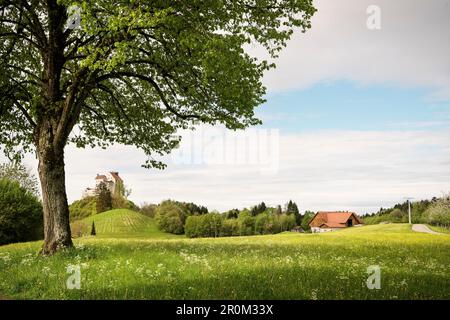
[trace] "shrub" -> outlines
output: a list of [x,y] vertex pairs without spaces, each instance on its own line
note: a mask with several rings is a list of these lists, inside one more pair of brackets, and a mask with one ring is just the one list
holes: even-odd
[[113,194],[115,195],[111,195],[111,203],[112,209],[128,209],[134,211],[138,211],[140,210],[138,206],[131,201],[119,194]]
[[71,221],[80,220],[97,213],[96,208],[96,197],[87,197],[80,200],[75,201],[69,206],[70,218]]
[[184,233],[184,226],[186,218],[185,212],[175,203],[171,201],[164,201],[157,207],[156,212],[156,218],[159,229],[163,231],[176,234],[180,234]]
[[88,225],[85,223],[81,221],[76,221],[72,223],[71,224],[71,233],[73,238],[78,238],[84,236],[88,234]]
[[149,217],[154,218],[156,214],[156,211],[157,205],[153,204],[144,203],[139,210],[139,212]]
[[0,181],[0,245],[9,243],[36,240],[43,238],[43,213],[41,204],[35,195],[26,189],[20,186],[19,182],[2,179]]

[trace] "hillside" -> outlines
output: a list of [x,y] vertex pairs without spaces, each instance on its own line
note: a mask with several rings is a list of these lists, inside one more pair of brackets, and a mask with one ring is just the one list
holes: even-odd
[[137,237],[160,238],[169,238],[180,237],[175,235],[162,232],[157,228],[156,223],[153,219],[144,215],[128,209],[116,209],[113,210],[93,215],[78,221],[72,223],[72,228],[77,225],[82,224],[84,225],[84,235],[90,234],[92,224],[94,221],[97,237]]
[[[99,233],[109,232],[110,238],[100,236],[75,239],[76,250],[45,258],[36,255],[42,242],[15,244],[0,247],[0,295],[16,298],[63,299],[450,299],[450,276],[447,269],[450,264],[450,235],[435,235],[413,232],[408,224],[396,224],[355,227],[341,231],[323,234],[301,234],[289,232],[275,235],[242,237],[189,239],[183,238],[164,239],[160,233],[155,232],[153,221],[144,219],[137,213],[126,211],[113,211],[93,217],[99,227]],[[68,264],[78,264],[81,268],[81,290],[67,290],[65,286]],[[370,290],[365,286],[368,277],[367,268],[374,265],[381,267],[381,290]],[[125,239],[123,225],[133,225],[136,232],[132,238]],[[152,236],[134,238],[135,234]]]

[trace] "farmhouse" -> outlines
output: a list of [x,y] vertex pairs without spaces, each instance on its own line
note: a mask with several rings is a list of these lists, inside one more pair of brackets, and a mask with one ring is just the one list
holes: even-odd
[[356,214],[352,212],[317,212],[309,224],[313,233],[320,232],[325,232],[337,230],[362,224],[362,222]]
[[82,199],[90,196],[95,196],[97,192],[97,188],[103,183],[112,194],[123,194],[123,181],[118,172],[109,172],[104,175],[97,174],[95,181],[95,188],[89,188],[89,187],[84,190],[82,194]]

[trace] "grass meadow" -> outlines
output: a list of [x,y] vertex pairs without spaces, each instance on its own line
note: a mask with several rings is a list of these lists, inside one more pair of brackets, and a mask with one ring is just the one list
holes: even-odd
[[[164,234],[158,231],[153,220],[149,218],[136,216],[128,222],[129,215],[125,214],[119,218],[104,215],[95,221],[98,235],[75,239],[76,249],[58,253],[51,257],[42,257],[38,255],[41,242],[14,244],[0,247],[0,296],[19,299],[314,299],[450,299],[450,235],[434,235],[413,232],[408,224],[393,224],[356,227],[341,231],[323,234],[309,234],[285,233],[276,235],[204,239],[192,239]],[[365,284],[368,277],[367,268],[372,265],[378,265],[381,269],[381,289],[369,290]],[[81,272],[81,288],[69,290],[66,286],[68,265],[79,265]],[[131,230],[112,224],[117,219],[133,226]]]

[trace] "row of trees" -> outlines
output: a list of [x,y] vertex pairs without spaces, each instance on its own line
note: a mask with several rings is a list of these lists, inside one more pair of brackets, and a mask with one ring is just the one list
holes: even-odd
[[190,216],[186,219],[185,230],[186,236],[190,238],[203,237],[215,237],[240,236],[272,234],[290,230],[295,227],[296,223],[293,215],[284,214],[276,215],[263,212],[255,216],[249,215],[244,212],[237,218],[227,219],[225,215],[218,213],[211,213],[203,215],[198,215]]
[[[158,205],[154,209],[154,215],[157,221],[159,229],[166,232],[177,234],[183,234],[184,232],[186,219],[188,216],[208,214],[208,209],[203,206],[199,206],[193,203],[189,203],[176,201],[172,200],[165,200]],[[147,210],[149,209],[148,205],[143,209]]]
[[[430,200],[424,200],[413,202],[411,204],[411,209],[412,223],[425,223],[450,228],[450,195],[445,195],[440,198],[435,197]],[[391,208],[381,208],[378,212],[367,215],[363,217],[364,223],[369,224],[376,224],[384,222],[401,223],[407,223],[409,219],[408,216],[408,202],[404,202],[395,205]]]
[[249,209],[245,208],[243,210],[233,209],[223,213],[214,212],[209,214],[206,207],[196,205],[192,203],[186,203],[168,200],[157,206],[146,204],[142,207],[141,212],[156,217],[157,222],[160,230],[171,233],[180,234],[184,233],[189,237],[207,237],[230,236],[264,234],[272,234],[290,230],[296,226],[300,227],[304,230],[309,230],[309,222],[315,214],[308,211],[303,215],[300,214],[297,204],[291,200],[286,204],[284,209],[279,205],[275,207],[267,207],[264,202],[254,206]]

